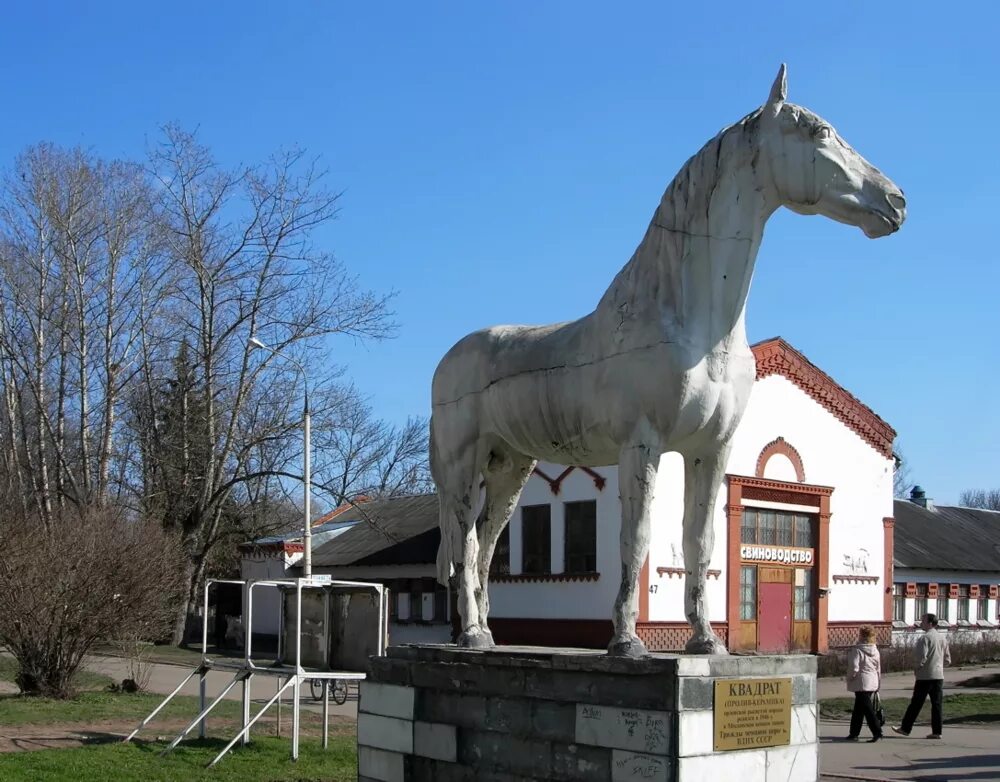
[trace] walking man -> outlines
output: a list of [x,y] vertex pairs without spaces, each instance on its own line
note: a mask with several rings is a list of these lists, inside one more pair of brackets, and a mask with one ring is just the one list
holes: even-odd
[[926,614],[921,621],[921,627],[925,632],[914,645],[915,683],[912,698],[900,726],[891,728],[894,732],[905,736],[909,735],[928,695],[931,701],[931,711],[932,733],[927,736],[928,739],[942,739],[942,707],[944,666],[951,663],[950,653],[946,636],[937,630],[938,621],[935,614]]

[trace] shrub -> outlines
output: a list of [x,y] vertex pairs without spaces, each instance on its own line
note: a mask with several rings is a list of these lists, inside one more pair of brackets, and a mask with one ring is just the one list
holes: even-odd
[[0,528],[0,596],[0,643],[8,648],[20,667],[15,681],[23,693],[63,698],[72,696],[72,679],[87,652],[98,642],[111,638],[153,638],[169,630],[181,592],[178,545],[158,526],[124,519],[120,513],[106,509],[67,512],[53,519],[47,530],[33,520],[6,520]]
[[[974,665],[1000,660],[1000,639],[978,637],[972,640],[964,640],[961,633],[949,634],[949,646],[951,658],[951,666]],[[913,671],[912,645],[896,645],[880,648],[881,665],[883,673]],[[836,649],[817,657],[817,676],[822,677],[843,677],[846,673],[846,663],[847,649]]]

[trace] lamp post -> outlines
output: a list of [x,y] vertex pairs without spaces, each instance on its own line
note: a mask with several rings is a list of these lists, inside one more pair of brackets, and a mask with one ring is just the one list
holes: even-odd
[[304,491],[304,530],[303,543],[304,547],[303,566],[303,574],[305,578],[310,578],[312,574],[311,525],[311,505],[310,444],[310,419],[308,389],[308,378],[304,366],[297,360],[267,345],[255,337],[251,336],[248,341],[251,346],[268,351],[289,361],[297,367],[302,374],[304,387],[303,417],[304,441],[303,475]]

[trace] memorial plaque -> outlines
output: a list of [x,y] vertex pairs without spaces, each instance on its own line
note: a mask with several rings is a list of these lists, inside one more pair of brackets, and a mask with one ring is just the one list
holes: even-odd
[[736,679],[716,680],[714,688],[714,751],[738,750],[785,745],[790,744],[790,732],[792,697],[792,678],[776,678],[772,679]]

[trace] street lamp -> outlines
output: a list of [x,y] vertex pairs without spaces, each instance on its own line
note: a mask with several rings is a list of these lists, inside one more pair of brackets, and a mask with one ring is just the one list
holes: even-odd
[[310,490],[311,486],[310,463],[310,420],[307,373],[303,365],[295,359],[267,345],[252,335],[248,341],[251,346],[268,351],[289,361],[297,367],[302,374],[304,387],[303,417],[304,437],[303,481],[304,485],[304,539],[303,574],[306,579],[312,576],[311,515]]

